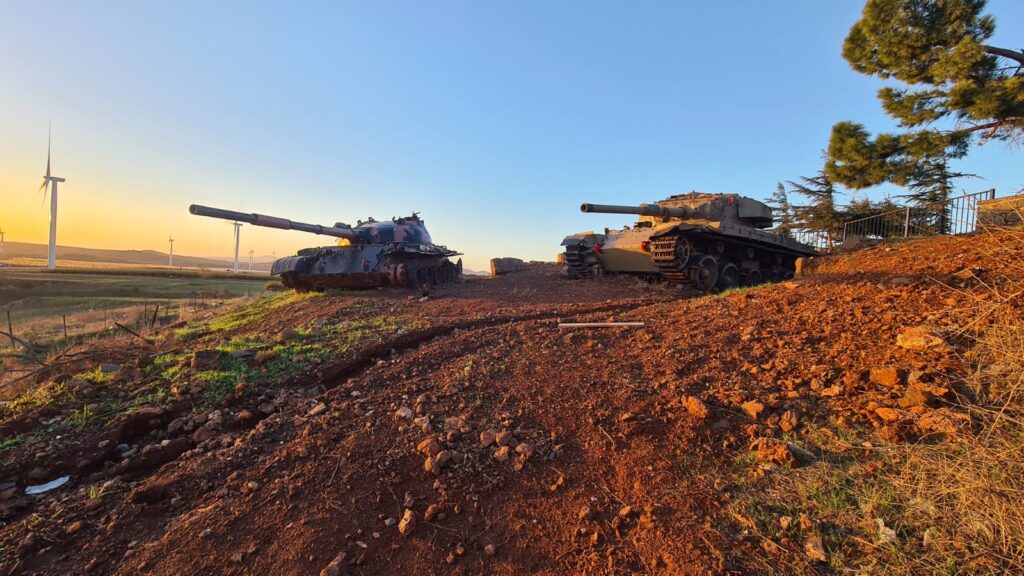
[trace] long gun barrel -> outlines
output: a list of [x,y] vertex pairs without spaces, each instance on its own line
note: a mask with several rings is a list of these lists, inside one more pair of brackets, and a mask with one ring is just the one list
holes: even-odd
[[631,214],[667,218],[674,217],[678,218],[693,217],[699,213],[695,210],[683,207],[665,207],[657,205],[642,204],[638,206],[610,205],[583,203],[580,208],[583,213],[600,213]]
[[253,225],[288,230],[297,230],[309,233],[324,235],[347,239],[351,241],[356,240],[356,234],[350,229],[295,222],[287,219],[252,213],[245,213],[193,204],[189,208],[190,214],[246,223]]

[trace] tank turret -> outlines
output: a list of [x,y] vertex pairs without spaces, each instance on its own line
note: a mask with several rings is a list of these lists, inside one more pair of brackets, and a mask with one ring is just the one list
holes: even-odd
[[746,283],[751,284],[792,275],[797,257],[816,253],[814,249],[787,237],[765,232],[773,223],[771,208],[757,200],[733,194],[694,193],[675,195],[651,204],[625,205],[582,204],[580,210],[585,213],[630,214],[640,216],[634,226],[612,231],[605,229],[605,234],[583,233],[566,237],[563,242],[570,277],[598,276],[608,273],[630,273],[665,279],[677,283],[688,283],[701,290],[724,289]]
[[191,214],[251,224],[256,226],[299,231],[338,238],[338,246],[317,247],[300,250],[298,255],[274,260],[271,273],[280,276],[284,285],[298,291],[323,290],[330,288],[367,288],[385,285],[412,286],[460,281],[462,274],[462,262],[452,263],[448,258],[460,254],[433,243],[422,219],[415,212],[411,216],[394,218],[389,221],[377,221],[372,218],[358,222],[356,228],[340,222],[330,226],[298,222],[279,217],[233,211],[193,204],[188,208]]

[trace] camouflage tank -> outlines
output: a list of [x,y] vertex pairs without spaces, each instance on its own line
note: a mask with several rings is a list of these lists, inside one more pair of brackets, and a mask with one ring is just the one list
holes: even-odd
[[586,232],[566,237],[562,243],[569,275],[574,278],[600,276],[606,273],[629,273],[663,279],[676,284],[689,284],[700,290],[724,289],[745,284],[754,284],[791,277],[798,257],[816,254],[814,248],[787,237],[764,231],[773,225],[771,208],[759,201],[732,194],[711,194],[694,192],[670,197],[652,204],[633,206],[582,204],[581,211],[589,213],[633,214],[641,216],[634,226],[602,233]]
[[388,285],[410,287],[456,282],[462,279],[462,261],[453,264],[448,258],[461,254],[434,243],[417,213],[388,221],[358,221],[355,227],[342,223],[329,226],[302,223],[260,214],[250,214],[191,204],[189,211],[193,214],[261,226],[338,237],[338,245],[301,249],[297,255],[277,259],[273,262],[271,274],[280,276],[283,284],[298,291],[321,291],[332,288],[370,288]]

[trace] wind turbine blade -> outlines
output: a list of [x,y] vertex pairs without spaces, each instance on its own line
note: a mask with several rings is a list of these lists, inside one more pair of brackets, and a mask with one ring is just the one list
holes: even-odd
[[48,149],[47,158],[46,179],[49,180],[51,173],[51,142],[50,131],[48,127]]
[[42,198],[41,207],[45,207],[48,192],[49,188],[49,179],[48,179],[44,181],[44,185]]

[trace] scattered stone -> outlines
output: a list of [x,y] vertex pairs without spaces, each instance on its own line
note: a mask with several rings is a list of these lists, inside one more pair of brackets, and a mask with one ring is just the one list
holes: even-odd
[[887,422],[895,422],[901,419],[901,415],[899,411],[895,409],[887,407],[880,407],[875,410],[875,413],[882,419]]
[[443,467],[455,456],[455,452],[451,450],[443,450],[436,455],[435,459],[438,465]]
[[758,416],[765,408],[764,404],[756,400],[752,400],[742,404],[741,409],[751,418],[756,420]]
[[114,374],[120,369],[121,365],[114,363],[101,363],[99,367],[101,374]]
[[914,351],[923,351],[935,349],[939,349],[945,347],[945,341],[934,334],[931,328],[924,326],[905,328],[897,337],[897,345],[903,348]]
[[281,342],[292,340],[299,337],[299,333],[293,328],[286,328],[280,332],[277,336],[277,340]]
[[408,535],[415,528],[416,520],[414,512],[410,509],[406,509],[401,520],[398,525],[399,532],[403,535]]
[[497,445],[501,447],[505,447],[509,445],[512,441],[513,437],[512,433],[508,431],[503,431],[498,433],[495,437],[495,441]]
[[441,446],[433,437],[429,437],[421,441],[417,446],[417,452],[431,458],[441,452]]
[[822,562],[827,562],[827,556],[820,536],[815,535],[808,538],[805,544],[805,554],[812,560]]
[[497,431],[491,428],[485,430],[480,433],[480,442],[482,447],[487,447],[491,445],[496,441]]
[[893,529],[886,526],[882,518],[876,518],[876,522],[878,526],[878,539],[880,544],[894,544],[898,543],[898,537],[896,533]]
[[386,527],[391,527],[395,525],[398,521],[398,520],[393,517],[387,517],[384,522]]
[[271,361],[276,360],[279,356],[279,352],[272,350],[265,350],[267,351],[262,351],[256,354],[254,359],[257,364],[264,364]]
[[267,416],[271,415],[277,411],[277,407],[273,403],[266,402],[258,404],[260,405],[257,408],[258,411]]
[[778,464],[784,464],[791,465],[796,463],[796,457],[791,451],[786,443],[780,440],[772,438],[763,437],[755,440],[750,447],[752,452],[760,459]]
[[519,454],[526,458],[528,458],[532,456],[534,452],[534,448],[531,444],[525,443],[521,443],[516,446],[515,451]]
[[508,446],[502,446],[494,452],[493,458],[500,462],[506,462],[509,458],[510,454],[510,450]]
[[895,367],[876,367],[878,368],[871,368],[869,377],[870,381],[884,386],[894,388],[900,385],[899,373]]
[[424,470],[429,473],[439,475],[441,471],[441,467],[433,457],[427,456],[424,462]]
[[192,440],[197,443],[203,442],[211,438],[213,434],[211,430],[207,426],[202,426],[195,430],[192,436]]
[[627,505],[621,508],[617,514],[619,518],[625,519],[631,516],[633,512],[633,508]]
[[788,530],[793,523],[793,517],[786,515],[788,516],[780,516],[779,521],[780,527],[784,530]]
[[441,510],[441,508],[437,503],[429,505],[424,514],[424,520],[428,522],[432,521],[438,514]]
[[308,416],[316,416],[325,412],[327,408],[326,404],[321,402],[316,405],[307,412]]
[[799,422],[799,418],[794,410],[787,410],[782,415],[779,422],[780,427],[783,431],[788,432],[794,430],[797,426]]
[[492,544],[488,544],[484,547],[484,551],[487,556],[492,556],[495,554],[496,550],[495,546]]
[[215,370],[219,367],[223,353],[219,350],[212,349],[210,350],[199,350],[194,352],[190,364],[192,370],[199,371]]
[[701,399],[694,396],[685,396],[683,400],[683,404],[689,414],[697,418],[702,419],[706,418],[708,414],[708,410],[706,405]]
[[65,531],[67,535],[72,535],[80,531],[84,527],[84,523],[82,520],[78,520],[73,522],[66,527]]
[[820,391],[821,396],[828,397],[836,397],[840,395],[842,391],[841,387],[838,385],[835,385],[825,388]]
[[400,408],[395,412],[395,417],[401,419],[409,419],[413,418],[414,414],[413,410],[404,406]]

